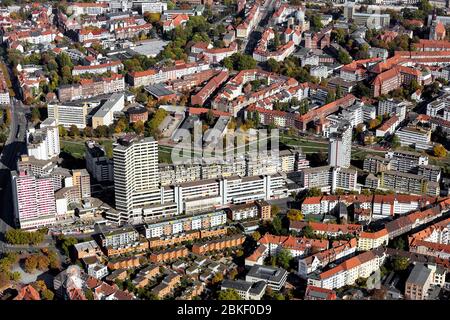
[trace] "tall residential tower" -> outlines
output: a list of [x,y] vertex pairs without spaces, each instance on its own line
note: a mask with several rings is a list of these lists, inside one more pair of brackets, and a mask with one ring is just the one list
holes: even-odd
[[145,206],[161,203],[160,179],[158,165],[158,142],[151,138],[141,138],[134,135],[127,135],[117,141],[114,145],[113,153],[114,165],[115,201],[117,210],[126,216],[130,222],[140,220],[142,216],[142,211]]
[[349,168],[350,166],[351,155],[352,135],[352,128],[351,124],[347,121],[343,121],[330,128],[330,133],[328,151],[328,164],[333,167],[338,167]]

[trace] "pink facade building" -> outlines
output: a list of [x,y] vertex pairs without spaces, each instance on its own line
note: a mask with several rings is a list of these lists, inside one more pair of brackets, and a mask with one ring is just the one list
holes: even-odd
[[54,223],[56,218],[56,205],[53,187],[53,182],[51,177],[37,177],[27,171],[19,171],[21,172],[12,171],[12,188],[14,205],[15,217],[18,222],[21,229],[37,229]]

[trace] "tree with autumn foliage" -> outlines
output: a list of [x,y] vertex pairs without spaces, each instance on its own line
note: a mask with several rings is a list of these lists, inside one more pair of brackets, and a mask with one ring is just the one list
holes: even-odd
[[437,157],[442,158],[447,156],[447,151],[443,146],[442,144],[437,144],[433,149],[433,153],[435,157]]

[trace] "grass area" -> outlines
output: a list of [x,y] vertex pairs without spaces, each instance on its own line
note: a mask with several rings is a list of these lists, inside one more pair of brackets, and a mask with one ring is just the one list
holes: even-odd
[[[84,159],[85,149],[85,140],[79,139],[64,138],[60,140],[61,146],[61,150],[71,155],[77,159]],[[113,146],[112,148],[113,141],[109,139],[104,139],[102,140],[98,139],[97,142],[105,148],[106,153],[109,158],[112,158],[112,154]]]
[[75,158],[80,159],[84,158],[85,148],[84,142],[79,141],[75,141],[65,140],[61,139],[60,143],[61,145],[61,150],[71,155]]

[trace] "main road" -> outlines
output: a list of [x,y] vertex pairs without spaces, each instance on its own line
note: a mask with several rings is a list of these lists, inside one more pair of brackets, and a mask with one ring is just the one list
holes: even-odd
[[22,154],[26,154],[26,131],[28,123],[26,114],[30,111],[29,107],[22,104],[22,102],[13,97],[10,106],[11,114],[10,133],[0,156],[0,236],[11,226],[14,226],[13,208],[11,186],[11,171],[16,170],[18,157]]

